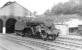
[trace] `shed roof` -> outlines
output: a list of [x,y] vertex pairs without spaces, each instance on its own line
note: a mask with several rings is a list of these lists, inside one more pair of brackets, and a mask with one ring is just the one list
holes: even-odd
[[10,1],[8,2],[4,5],[2,5],[4,6],[0,8],[0,15],[3,16],[3,15],[7,16],[11,15],[16,16],[20,16],[21,17],[30,15],[32,13],[27,9],[25,8],[15,1],[13,2]]

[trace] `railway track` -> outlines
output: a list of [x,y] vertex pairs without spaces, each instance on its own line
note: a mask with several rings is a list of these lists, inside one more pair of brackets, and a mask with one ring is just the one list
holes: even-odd
[[53,43],[57,42],[60,43],[60,41],[63,45],[63,43],[66,44],[64,43],[68,44],[66,45],[73,44],[69,46],[81,47],[82,49],[82,44],[75,43],[67,41],[59,40],[57,40]]
[[60,37],[62,38],[59,37],[55,40],[58,41],[70,43],[76,45],[82,45],[82,40],[78,39],[78,40],[71,38],[64,38]]
[[[46,42],[48,41],[42,42],[41,41],[41,40],[37,42],[35,40],[37,39],[31,39],[35,41],[31,41],[30,41],[21,37],[17,37],[16,35],[16,37],[12,36],[13,37],[9,36],[9,37],[14,38],[18,40],[22,39],[22,41],[23,41],[26,43],[30,43],[31,42],[31,46],[33,44],[35,46],[42,47],[40,48],[46,49],[47,47],[47,49],[51,47],[52,48],[56,47],[55,48],[55,49],[59,50],[57,49],[69,50],[73,50],[78,49],[75,47],[82,48],[79,46],[74,45],[66,44],[68,42],[63,43],[60,41],[55,41],[51,43],[54,45],[49,44],[52,42]],[[25,42],[25,41],[26,41],[27,42]],[[71,42],[70,41],[70,43],[71,43]]]
[[[19,39],[12,37],[7,37],[4,39],[6,39],[10,41],[16,42],[17,44],[21,44],[25,46],[33,45],[32,46],[33,48],[35,50],[39,50],[41,49],[36,49],[36,47],[33,47],[33,46],[37,46],[41,48],[44,48],[42,49],[41,50],[45,50],[43,49],[49,50],[49,48],[48,47],[43,44],[45,43],[39,43],[41,42],[36,43],[35,41],[29,41],[31,40],[25,41],[21,39]],[[3,38],[4,38],[4,37],[3,36]],[[28,45],[28,44],[29,44],[30,45]]]
[[[68,38],[64,37],[59,37],[57,38],[61,40],[62,39],[67,39],[67,40],[72,42],[76,41],[78,43],[80,41],[82,41],[82,39],[80,39],[70,38],[66,37]],[[82,43],[81,42],[81,44],[82,44]]]
[[[4,38],[6,37],[0,37],[2,38],[15,43],[16,44],[18,44],[31,49],[32,50],[41,50],[37,48],[29,45],[25,45],[27,44],[23,41],[16,39],[11,40],[13,39],[8,37]],[[9,48],[6,50],[11,50]]]
[[0,50],[8,50],[8,49],[0,45]]

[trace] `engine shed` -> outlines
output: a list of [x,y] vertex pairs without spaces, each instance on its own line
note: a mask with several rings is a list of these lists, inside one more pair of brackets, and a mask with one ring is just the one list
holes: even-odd
[[[14,33],[14,29],[16,29],[14,27],[16,22],[19,21],[23,21],[24,22],[28,20],[26,19],[30,16],[31,18],[32,13],[28,10],[22,6],[18,3],[14,1],[14,2],[9,1],[8,3],[7,1],[7,3],[3,5],[4,6],[0,8],[0,33],[5,33],[3,34],[8,33]],[[5,31],[3,29],[4,27]]]

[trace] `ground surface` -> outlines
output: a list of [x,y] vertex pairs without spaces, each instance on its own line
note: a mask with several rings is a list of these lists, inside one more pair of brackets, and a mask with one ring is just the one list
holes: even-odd
[[82,50],[82,39],[71,38],[67,37],[59,37],[54,41],[45,41],[37,39],[27,38],[29,37],[23,37],[12,34],[4,34],[6,35],[0,34],[0,50]]

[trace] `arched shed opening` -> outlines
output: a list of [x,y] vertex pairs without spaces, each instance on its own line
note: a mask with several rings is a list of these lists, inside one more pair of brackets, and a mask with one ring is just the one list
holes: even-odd
[[0,19],[0,33],[2,33],[3,29],[3,21],[4,20]]
[[14,33],[15,28],[15,24],[17,20],[14,18],[9,18],[6,22],[6,33]]

